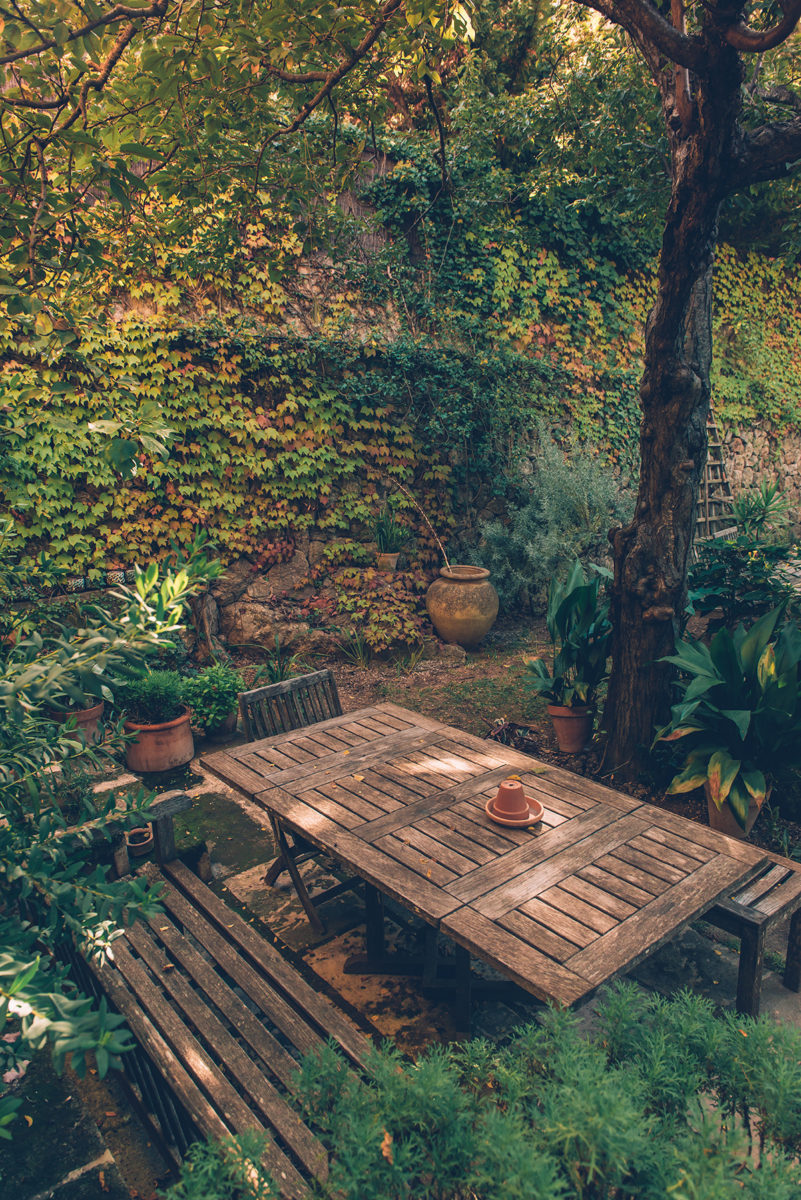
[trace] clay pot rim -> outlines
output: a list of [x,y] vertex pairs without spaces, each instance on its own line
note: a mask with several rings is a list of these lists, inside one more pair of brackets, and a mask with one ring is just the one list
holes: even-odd
[[583,718],[592,714],[593,710],[592,706],[567,706],[548,704],[547,709],[549,715],[561,717],[579,717]]
[[190,716],[190,712],[189,708],[185,706],[181,714],[176,718],[171,721],[155,724],[138,723],[126,718],[124,725],[125,730],[167,730],[175,727],[184,722],[189,720]]
[[55,706],[50,706],[50,712],[59,719],[67,720],[72,717],[100,715],[104,707],[105,699],[101,699],[88,707],[80,708],[65,709]]
[[439,576],[453,582],[462,583],[478,582],[490,577],[490,572],[487,568],[464,564],[458,564],[440,568]]
[[150,826],[138,826],[132,828],[126,832],[126,838],[136,844],[140,844],[148,841],[152,836],[152,831]]
[[510,826],[522,827],[538,823],[542,820],[544,813],[544,806],[533,797],[525,796],[529,812],[526,817],[514,818],[503,816],[494,812],[494,802],[496,797],[493,797],[485,803],[485,812],[491,820],[499,824]]

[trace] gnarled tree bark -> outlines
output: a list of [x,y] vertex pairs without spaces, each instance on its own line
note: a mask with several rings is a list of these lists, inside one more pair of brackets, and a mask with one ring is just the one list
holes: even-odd
[[[610,685],[605,714],[608,762],[616,769],[632,771],[640,764],[669,708],[671,669],[659,660],[672,653],[686,599],[688,565],[695,524],[696,498],[706,459],[712,349],[712,271],[720,204],[728,194],[750,183],[784,174],[790,162],[801,160],[801,120],[797,119],[744,134],[742,126],[743,51],[778,44],[770,31],[750,31],[745,24],[746,2],[726,5],[710,0],[704,8],[699,30],[691,35],[684,32],[684,5],[676,1],[661,6],[670,18],[647,0],[580,0],[625,28],[648,62],[659,88],[670,148],[672,183],[661,248],[657,298],[647,321],[641,394],[640,481],[635,513],[630,525],[612,532],[615,565],[612,598],[614,634]],[[801,0],[783,0],[781,28],[786,39],[801,15]]]

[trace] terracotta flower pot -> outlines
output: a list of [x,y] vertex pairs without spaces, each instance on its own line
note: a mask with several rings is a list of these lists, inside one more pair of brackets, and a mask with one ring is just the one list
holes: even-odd
[[[746,817],[746,822],[744,830],[740,825],[727,801],[719,810],[711,796],[708,781],[704,782],[704,791],[706,798],[709,824],[711,828],[728,836],[743,841],[750,833],[762,806],[751,799]],[[766,802],[770,794],[770,789],[767,790]]]
[[140,857],[150,852],[154,844],[154,839],[151,826],[144,826],[131,829],[125,835],[127,847],[130,854],[135,857]]
[[389,553],[382,553],[378,552],[376,566],[379,571],[389,573],[394,572],[396,568],[399,556],[399,552]]
[[84,709],[74,710],[53,709],[50,714],[53,720],[64,725],[70,718],[75,718],[78,731],[83,734],[87,745],[97,744],[100,740],[99,725],[102,718],[105,701],[101,700]]
[[125,733],[135,733],[138,739],[126,746],[126,763],[130,770],[140,773],[149,773],[169,770],[187,764],[194,756],[194,745],[191,730],[189,709],[187,707],[180,716],[168,722],[152,725],[146,725],[127,720],[124,725]]
[[548,704],[547,709],[552,721],[559,749],[565,753],[579,753],[586,747],[592,733],[593,719],[592,710],[586,707],[567,707]]
[[496,619],[499,605],[497,592],[489,580],[489,571],[484,568],[468,565],[454,565],[440,569],[440,576],[430,585],[426,597],[426,607],[430,618],[438,634],[445,642],[456,643],[469,648],[477,646],[486,635]]

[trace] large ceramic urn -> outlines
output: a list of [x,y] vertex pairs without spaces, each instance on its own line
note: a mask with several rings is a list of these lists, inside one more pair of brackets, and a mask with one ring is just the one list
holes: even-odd
[[439,577],[430,585],[426,597],[426,607],[430,618],[440,638],[449,643],[457,643],[467,648],[473,648],[481,642],[495,621],[499,605],[497,592],[489,580],[490,572],[484,568],[467,565],[451,565],[440,570]]

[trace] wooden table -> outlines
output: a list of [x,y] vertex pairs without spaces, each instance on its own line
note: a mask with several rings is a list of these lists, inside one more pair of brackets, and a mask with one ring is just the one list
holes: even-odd
[[[473,954],[540,999],[571,1006],[638,962],[754,874],[765,860],[762,851],[503,745],[486,741],[387,702],[286,734],[204,756],[202,764],[221,779],[279,817],[286,826],[337,858],[383,895],[393,898],[463,948],[462,963]],[[528,793],[543,802],[543,822],[523,831],[491,823],[483,806],[509,774],[519,775]],[[375,917],[367,923],[374,953],[380,946]]]

